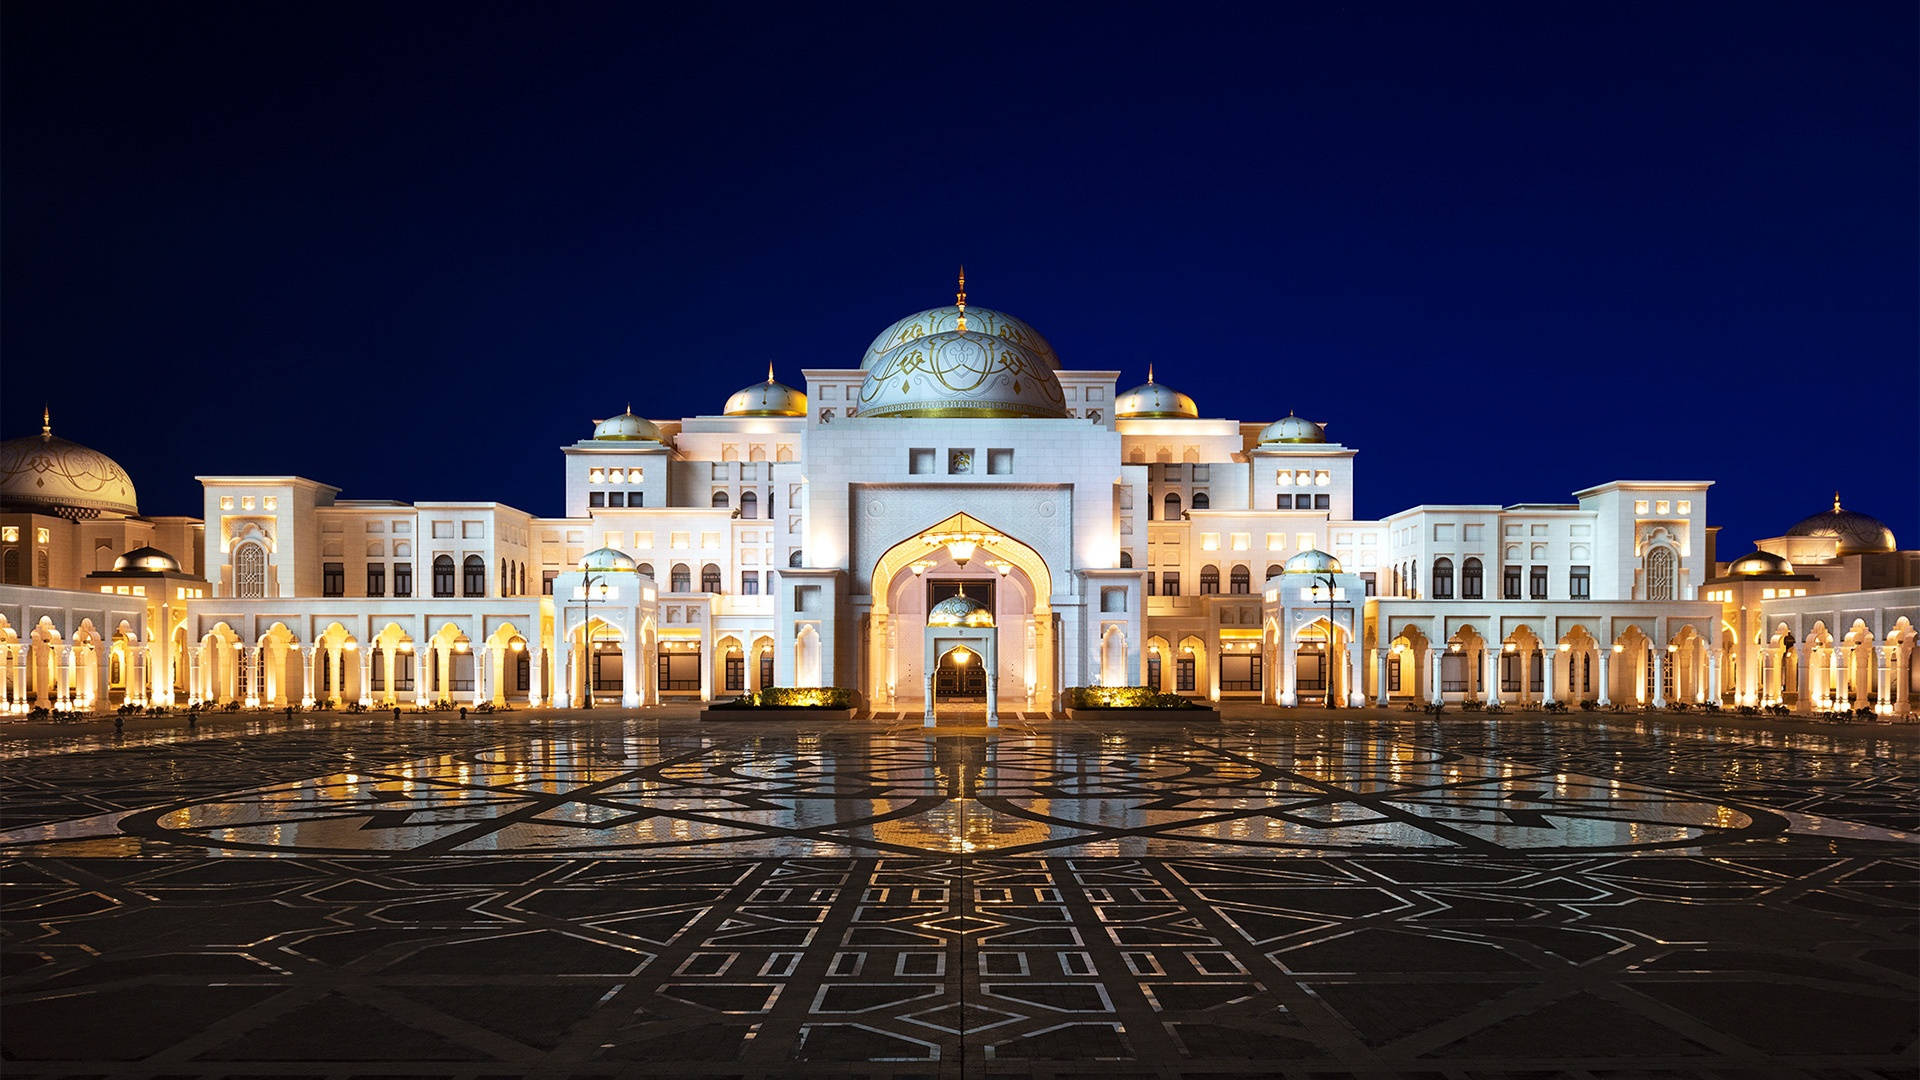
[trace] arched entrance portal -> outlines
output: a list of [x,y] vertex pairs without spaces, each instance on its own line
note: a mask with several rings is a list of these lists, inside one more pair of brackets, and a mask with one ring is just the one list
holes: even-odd
[[[1058,689],[1059,659],[1055,643],[1062,638],[1050,600],[1054,587],[1049,566],[1034,548],[967,514],[955,514],[897,542],[876,561],[870,581],[870,607],[863,634],[861,686],[874,706],[921,710],[931,723],[935,703],[985,704],[991,721],[1001,708],[1049,708]],[[985,609],[986,625],[949,626],[936,635],[928,620],[935,606],[963,594]],[[965,646],[968,662],[962,665],[953,654],[955,646]]]
[[975,654],[964,646],[955,646],[940,655],[935,674],[935,701],[974,702],[984,703],[986,691],[985,666]]

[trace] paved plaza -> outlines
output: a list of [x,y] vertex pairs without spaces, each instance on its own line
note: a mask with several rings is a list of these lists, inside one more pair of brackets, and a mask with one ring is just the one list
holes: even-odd
[[1920,809],[1914,730],[1693,717],[1464,715],[1230,709],[1222,723],[1115,726],[1020,716],[996,731],[965,723],[929,731],[900,718],[822,725],[707,723],[674,707],[636,712],[209,717],[190,732],[177,720],[0,731],[0,851],[5,922],[0,1034],[7,1077],[1099,1077],[1103,1080],[1249,1077],[1915,1078]]

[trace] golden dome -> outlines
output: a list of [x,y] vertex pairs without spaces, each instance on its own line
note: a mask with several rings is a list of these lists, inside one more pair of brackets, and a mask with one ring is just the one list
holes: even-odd
[[1156,382],[1150,364],[1147,383],[1119,395],[1115,403],[1115,417],[1122,419],[1148,419],[1153,418],[1196,419],[1199,415],[1196,403],[1188,395]]
[[804,417],[808,410],[807,397],[803,392],[775,381],[770,363],[766,381],[740,390],[728,398],[723,411],[726,416]]
[[144,546],[131,550],[116,558],[113,568],[114,572],[181,572],[181,567],[177,560],[168,553],[150,546]]
[[661,433],[657,427],[649,421],[633,414],[629,405],[622,414],[597,422],[593,439],[608,441],[662,441]]
[[1326,552],[1315,549],[1301,552],[1289,558],[1285,563],[1283,569],[1283,574],[1338,574],[1343,572],[1342,566],[1338,559]]
[[1895,536],[1884,523],[1870,515],[1842,509],[1839,493],[1835,492],[1832,509],[1804,519],[1788,529],[1787,536],[1830,537],[1839,540],[1837,554],[1845,555],[1898,550]]
[[1298,444],[1323,443],[1327,441],[1322,425],[1300,418],[1290,412],[1289,416],[1264,427],[1259,437],[1259,443],[1283,443]]
[[50,416],[44,413],[42,433],[0,442],[0,507],[56,515],[75,520],[108,517],[138,516],[135,488],[128,474],[117,462],[94,449],[51,435]]
[[1730,576],[1750,577],[1768,577],[1791,576],[1796,572],[1790,562],[1784,557],[1761,550],[1756,550],[1737,560],[1729,566],[1728,572]]
[[984,604],[975,598],[960,594],[938,602],[928,611],[927,626],[942,626],[991,627],[995,625],[993,613]]

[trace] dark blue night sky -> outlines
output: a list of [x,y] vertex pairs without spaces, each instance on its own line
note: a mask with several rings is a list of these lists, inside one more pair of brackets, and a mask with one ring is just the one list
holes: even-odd
[[197,472],[299,473],[341,486],[346,497],[498,499],[544,515],[560,512],[560,447],[627,402],[652,417],[717,412],[726,394],[777,369],[850,366],[888,321],[950,299],[955,264],[968,264],[970,300],[1033,321],[1071,367],[1119,367],[1124,388],[1156,374],[1197,398],[1205,415],[1264,421],[1297,410],[1359,450],[1358,513],[1377,517],[1419,502],[1566,501],[1574,489],[1615,478],[1708,478],[1723,559],[1829,504],[1833,488],[1920,546],[1915,5],[1911,4],[1428,5],[895,6],[87,4],[24,1],[4,7],[3,433],[35,431],[44,398],[61,434],[111,453],[134,473],[146,512],[198,513]]

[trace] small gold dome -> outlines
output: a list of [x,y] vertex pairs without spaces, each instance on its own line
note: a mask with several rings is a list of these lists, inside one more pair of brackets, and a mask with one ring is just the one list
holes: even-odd
[[975,598],[961,594],[940,601],[930,609],[927,621],[928,626],[991,627],[995,625],[992,611]]
[[1729,566],[1729,575],[1743,577],[1770,577],[1791,576],[1796,572],[1790,562],[1784,557],[1766,551],[1756,550],[1737,560]]
[[1155,383],[1151,365],[1146,383],[1118,396],[1115,402],[1115,417],[1121,419],[1197,419],[1199,415],[1197,405],[1191,397],[1162,384]]
[[581,558],[578,567],[584,573],[635,573],[637,565],[634,559],[624,553],[612,548],[604,547],[589,552]]
[[170,554],[148,545],[130,550],[116,558],[113,568],[114,572],[180,572],[181,568],[177,560]]
[[629,405],[627,410],[621,414],[597,422],[593,439],[608,441],[662,441],[661,431],[649,421],[633,414]]
[[1259,443],[1307,444],[1327,442],[1323,427],[1313,422],[1296,416],[1290,412],[1288,416],[1267,426],[1259,436]]
[[770,364],[766,381],[752,385],[737,392],[728,398],[723,411],[728,416],[787,417],[803,417],[807,415],[808,403],[806,395],[801,391],[775,381]]

